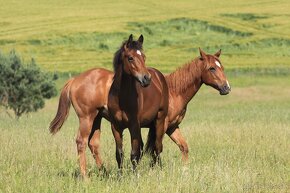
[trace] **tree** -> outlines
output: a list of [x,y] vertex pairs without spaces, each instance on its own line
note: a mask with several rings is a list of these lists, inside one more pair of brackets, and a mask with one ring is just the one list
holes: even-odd
[[0,52],[0,105],[5,107],[7,109],[12,109],[14,112],[16,117],[19,118],[23,113],[27,113],[35,111],[44,107],[44,99],[48,99],[56,95],[57,93],[55,85],[53,81],[53,77],[46,73],[41,71],[39,67],[36,64],[35,60],[32,58],[30,62],[25,64],[22,59],[18,56],[14,50],[13,50],[6,56]]

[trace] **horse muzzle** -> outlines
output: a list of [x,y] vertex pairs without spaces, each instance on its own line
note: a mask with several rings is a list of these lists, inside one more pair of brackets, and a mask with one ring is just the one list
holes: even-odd
[[151,75],[144,75],[143,77],[139,78],[138,79],[138,80],[140,83],[142,87],[146,87],[150,85],[151,81]]
[[228,85],[228,81],[227,83],[219,88],[220,94],[221,95],[225,95],[229,94],[229,93],[231,90],[231,88],[229,84]]

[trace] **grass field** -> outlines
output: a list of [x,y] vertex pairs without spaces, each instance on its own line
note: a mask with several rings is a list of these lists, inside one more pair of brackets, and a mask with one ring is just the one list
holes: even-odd
[[[184,168],[181,162],[181,155],[179,150],[167,136],[164,138],[163,168],[150,168],[148,157],[144,157],[138,169],[138,176],[132,173],[129,158],[130,151],[129,132],[125,131],[125,167],[123,176],[120,180],[118,177],[113,138],[108,123],[104,120],[101,144],[102,148],[102,157],[109,172],[109,176],[100,175],[95,166],[92,156],[88,153],[89,170],[91,177],[85,182],[78,178],[79,168],[77,162],[75,139],[78,123],[73,111],[60,133],[53,137],[49,133],[47,127],[55,112],[57,104],[57,99],[48,101],[46,108],[37,113],[22,117],[18,122],[9,118],[3,111],[0,115],[1,133],[0,191],[5,192],[141,192],[289,192],[290,186],[290,132],[289,128],[290,120],[289,107],[290,109],[289,89],[285,89],[289,81],[289,77],[263,77],[258,79],[249,76],[246,84],[239,78],[232,79],[233,90],[230,95],[223,97],[211,88],[204,86],[189,106],[188,113],[181,127],[190,146],[190,164]],[[145,139],[147,130],[143,129],[143,136]]]
[[5,51],[15,48],[26,58],[34,57],[38,63],[48,70],[53,71],[82,71],[91,67],[104,67],[111,68],[112,56],[122,42],[132,33],[136,36],[142,33],[145,37],[144,48],[148,59],[147,64],[160,68],[163,72],[167,72],[197,56],[198,52],[197,48],[201,47],[210,52],[214,52],[221,47],[223,51],[223,60],[228,68],[264,67],[268,68],[281,67],[290,67],[290,54],[288,50],[290,43],[290,23],[289,0],[275,1],[248,1],[220,1],[206,0],[202,3],[191,1],[146,1],[134,2],[120,1],[116,2],[106,1],[72,1],[66,0],[60,1],[43,1],[26,0],[24,1],[0,1],[0,48]]
[[[144,48],[147,57],[146,64],[157,68],[166,73],[198,56],[198,47],[202,47],[205,51],[213,53],[221,48],[223,52],[221,58],[233,90],[228,96],[219,96],[218,92],[204,85],[188,106],[188,113],[181,125],[181,129],[187,140],[190,148],[190,163],[186,166],[182,165],[180,149],[166,136],[164,140],[164,150],[162,154],[163,168],[149,168],[149,157],[144,157],[139,166],[137,175],[131,172],[129,132],[125,131],[125,167],[123,176],[119,179],[115,157],[115,146],[108,122],[103,121],[101,143],[103,160],[108,171],[108,176],[99,173],[88,150],[87,152],[89,176],[87,181],[80,180],[75,141],[78,122],[75,114],[72,109],[69,118],[59,133],[53,137],[48,133],[48,126],[56,111],[58,98],[50,99],[41,111],[23,116],[17,121],[8,117],[4,109],[0,108],[0,192],[171,192],[290,192],[290,39],[290,4],[287,0],[275,1],[238,1],[214,0],[194,1],[117,1],[42,1],[27,0],[23,1],[0,1],[0,50],[6,52],[14,48],[28,61],[32,56],[44,70],[63,73],[56,84],[60,89],[70,73],[78,73],[92,67],[103,67],[111,69],[112,56],[120,44],[132,33],[137,37],[142,33],[145,37]],[[146,138],[147,129],[143,129],[143,139]]]

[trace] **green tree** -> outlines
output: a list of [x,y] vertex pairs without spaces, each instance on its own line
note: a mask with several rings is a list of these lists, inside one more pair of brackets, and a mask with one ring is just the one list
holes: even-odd
[[53,77],[48,74],[49,73],[42,72],[33,59],[28,63],[24,64],[23,60],[18,56],[13,49],[7,56],[0,52],[0,105],[5,107],[7,109],[12,109],[14,112],[16,117],[19,118],[23,113],[27,113],[35,111],[44,107],[44,99],[48,99],[56,95],[57,93],[55,85],[53,81]]

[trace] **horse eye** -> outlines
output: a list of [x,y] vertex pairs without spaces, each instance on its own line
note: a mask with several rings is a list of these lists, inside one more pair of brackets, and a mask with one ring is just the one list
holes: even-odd
[[133,57],[129,56],[128,59],[129,62],[132,62],[134,60]]
[[215,72],[217,70],[213,67],[212,67],[208,69],[212,72]]

